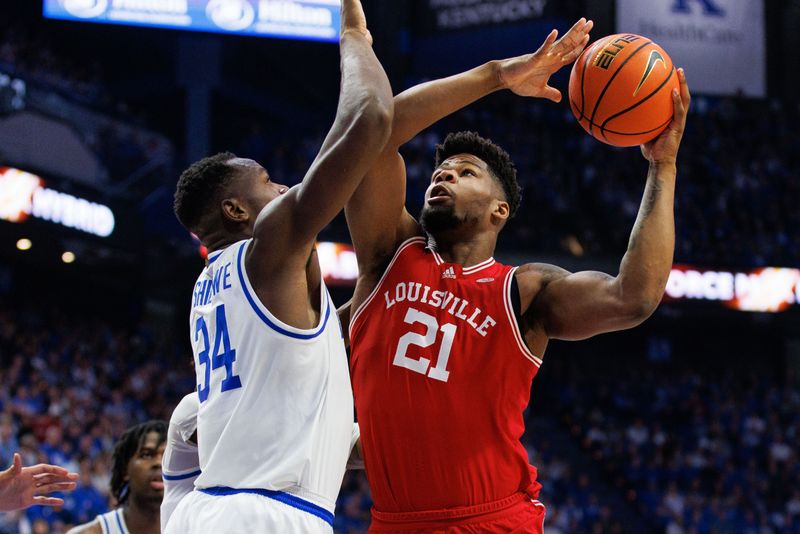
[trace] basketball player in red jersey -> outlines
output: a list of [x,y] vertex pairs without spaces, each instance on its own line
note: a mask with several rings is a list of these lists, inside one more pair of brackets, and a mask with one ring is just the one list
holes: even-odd
[[677,156],[690,98],[684,74],[679,70],[680,92],[673,94],[674,118],[664,133],[641,148],[649,166],[643,200],[617,277],[597,272],[572,273],[552,265],[534,263],[512,268],[492,259],[498,235],[520,203],[516,172],[506,151],[473,133],[450,134],[440,146],[419,223],[404,209],[405,166],[396,148],[436,121],[496,89],[509,89],[523,96],[560,100],[560,93],[548,85],[550,75],[576,59],[587,42],[591,23],[581,19],[559,42],[554,31],[536,53],[504,61],[492,62],[457,76],[420,85],[396,96],[393,132],[386,150],[345,208],[360,268],[350,325],[351,371],[366,469],[374,501],[370,532],[434,532],[438,533],[543,532],[544,507],[537,499],[540,486],[520,439],[524,429],[523,412],[549,339],[575,340],[638,325],[652,313],[660,301],[671,265],[674,242],[673,203]]

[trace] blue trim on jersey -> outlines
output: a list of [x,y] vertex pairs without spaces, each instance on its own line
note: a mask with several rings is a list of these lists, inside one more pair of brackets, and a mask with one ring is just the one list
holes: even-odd
[[330,313],[330,304],[329,299],[324,299],[326,304],[326,308],[324,320],[318,330],[309,334],[303,334],[297,333],[287,330],[276,324],[268,318],[258,306],[248,290],[244,276],[243,251],[248,242],[247,241],[240,246],[237,257],[239,279],[244,295],[254,311],[265,324],[277,332],[292,338],[305,340],[312,339],[319,336],[325,329]]
[[201,470],[197,470],[192,472],[184,474],[178,475],[169,475],[162,471],[162,478],[165,480],[175,481],[180,480],[184,480],[193,477],[199,476],[202,472]]
[[224,251],[225,250],[219,250],[221,251],[216,251],[208,254],[207,259],[208,257],[208,264],[210,265],[214,263],[221,256]]
[[120,532],[124,533],[127,531],[126,530],[123,526],[121,519],[121,510],[117,509],[116,517],[118,526],[120,530]]
[[316,516],[333,526],[334,514],[319,506],[294,495],[282,491],[261,489],[238,489],[220,486],[201,489],[198,491],[214,496],[225,496],[243,493],[260,495],[283,503]]
[[105,516],[105,514],[99,516],[102,520],[105,526],[105,532],[107,533],[111,533],[110,527],[107,520]]

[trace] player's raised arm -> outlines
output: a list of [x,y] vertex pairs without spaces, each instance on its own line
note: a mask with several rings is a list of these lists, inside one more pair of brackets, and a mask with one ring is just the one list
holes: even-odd
[[385,73],[372,49],[372,42],[360,0],[343,0],[340,50],[341,60],[341,82],[339,100],[335,120],[317,156],[300,185],[290,190],[280,200],[267,206],[258,217],[254,228],[255,249],[259,249],[259,239],[266,239],[269,243],[265,254],[271,258],[284,259],[284,254],[302,250],[307,255],[306,247],[343,207],[376,159],[388,139],[391,127],[393,104],[391,88]]
[[572,274],[555,267],[532,263],[521,268],[518,277],[521,294],[536,294],[525,315],[527,322],[537,322],[550,338],[574,340],[586,338],[601,333],[634,327],[651,315],[661,300],[672,264],[675,239],[673,205],[676,176],[676,158],[683,133],[690,101],[690,94],[683,70],[679,69],[680,91],[673,92],[674,116],[668,127],[659,137],[642,146],[642,153],[650,163],[643,199],[630,237],[627,251],[622,259],[618,276],[614,277],[598,272],[580,272]]
[[362,272],[378,269],[400,241],[418,233],[416,223],[404,208],[405,198],[405,168],[403,160],[397,151],[400,146],[437,121],[497,90],[508,89],[521,96],[545,98],[558,102],[562,96],[558,90],[548,85],[550,76],[576,59],[587,44],[593,23],[582,18],[559,40],[557,30],[552,31],[536,52],[504,60],[492,61],[457,75],[418,85],[396,95],[391,136],[383,152],[345,208],[349,227]]

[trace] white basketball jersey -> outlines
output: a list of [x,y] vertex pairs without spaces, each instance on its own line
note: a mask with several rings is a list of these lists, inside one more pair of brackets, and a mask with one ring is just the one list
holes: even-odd
[[194,288],[190,318],[190,331],[195,361],[199,407],[197,428],[201,473],[194,485],[199,489],[222,488],[276,490],[301,498],[333,513],[349,453],[353,428],[353,399],[341,326],[327,290],[322,284],[319,325],[308,331],[282,323],[263,305],[253,290],[245,270],[244,259],[252,240],[243,240],[211,255]]
[[198,450],[197,445],[189,442],[197,427],[197,415],[199,407],[198,392],[194,392],[185,396],[176,407],[170,419],[167,435],[166,445],[162,460],[162,475],[164,482],[164,496],[162,501],[160,517],[162,533],[166,531],[167,522],[180,501],[194,489],[194,483],[200,473]]
[[103,534],[129,534],[123,515],[122,508],[118,508],[97,516],[96,521],[100,524]]

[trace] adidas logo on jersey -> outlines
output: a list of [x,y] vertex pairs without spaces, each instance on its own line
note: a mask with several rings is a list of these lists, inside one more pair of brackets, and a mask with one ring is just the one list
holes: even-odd
[[456,275],[453,267],[451,266],[447,268],[446,268],[444,272],[442,274],[442,278],[446,278],[455,279]]

